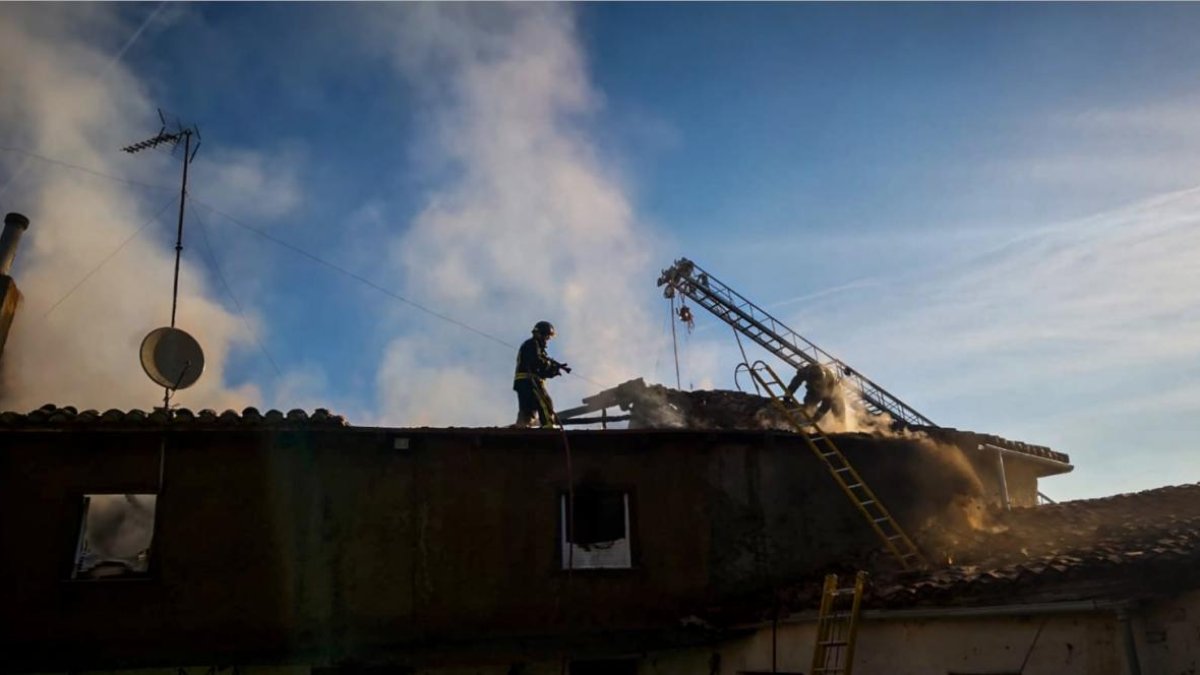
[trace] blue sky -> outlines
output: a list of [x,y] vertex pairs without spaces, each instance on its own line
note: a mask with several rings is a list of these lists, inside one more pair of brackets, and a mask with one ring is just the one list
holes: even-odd
[[[1,7],[0,209],[24,211],[34,220],[15,272],[27,302],[6,356],[4,407],[31,408],[50,401],[87,407],[150,407],[158,395],[130,357],[142,335],[168,317],[176,162],[165,151],[131,158],[114,149],[157,131],[156,106],[200,124],[204,141],[193,170],[180,325],[199,335],[210,358],[204,380],[177,400],[192,407],[330,407],[363,424],[505,425],[512,418],[511,351],[537,319],[551,319],[562,331],[552,350],[582,375],[553,383],[560,406],[631,377],[674,383],[667,307],[653,284],[659,270],[684,254],[940,423],[1053,446],[1072,455],[1077,470],[1044,485],[1053,497],[1094,496],[1200,479],[1191,442],[1200,435],[1200,90],[1200,8],[1187,4],[625,4],[594,5],[152,4]],[[729,388],[739,355],[729,331],[700,315],[695,333],[680,335],[684,386]],[[354,274],[356,279],[260,235],[253,228]],[[399,301],[396,294],[472,327],[468,330]],[[82,166],[137,186],[50,163],[46,158]]]

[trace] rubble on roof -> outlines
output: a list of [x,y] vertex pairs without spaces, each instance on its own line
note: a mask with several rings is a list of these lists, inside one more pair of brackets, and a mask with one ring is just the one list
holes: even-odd
[[[569,419],[605,408],[617,407],[630,413],[630,428],[742,429],[774,429],[792,431],[791,426],[769,398],[741,391],[713,390],[684,391],[660,385],[646,385],[642,379],[638,378],[583,399],[584,405],[559,412],[560,417]],[[933,440],[961,447],[975,447],[986,444],[1068,465],[1071,460],[1068,455],[1043,446],[1005,439],[998,436],[942,427],[912,426],[885,422],[882,429],[878,428],[869,431],[886,435],[924,434]],[[829,432],[855,431],[859,429],[824,429]]]

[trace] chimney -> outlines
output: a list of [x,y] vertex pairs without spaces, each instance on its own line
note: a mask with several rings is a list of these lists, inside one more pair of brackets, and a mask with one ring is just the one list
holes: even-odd
[[19,240],[23,232],[28,228],[29,219],[20,213],[8,213],[4,220],[4,229],[0,239],[0,357],[2,355],[21,295],[9,273],[15,257]]
[[28,228],[29,219],[22,214],[10,212],[5,216],[3,233],[0,237],[0,275],[8,276],[13,262],[21,235]]

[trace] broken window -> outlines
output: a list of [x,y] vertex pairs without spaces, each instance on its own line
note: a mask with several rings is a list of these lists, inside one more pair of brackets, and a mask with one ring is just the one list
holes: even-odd
[[563,494],[561,498],[560,520],[562,524],[561,543],[563,569],[626,569],[632,567],[629,529],[629,494],[621,491],[593,489],[581,489],[574,492],[573,505],[569,495]]
[[157,494],[90,494],[84,496],[82,514],[71,580],[148,577]]
[[638,670],[638,661],[633,659],[606,659],[602,660],[571,661],[570,666],[570,675],[636,675]]

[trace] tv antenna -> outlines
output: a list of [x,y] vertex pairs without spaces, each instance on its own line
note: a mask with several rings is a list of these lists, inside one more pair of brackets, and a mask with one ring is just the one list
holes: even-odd
[[[203,370],[203,354],[198,343],[192,336],[175,327],[177,308],[185,206],[187,190],[188,169],[199,149],[201,138],[198,125],[185,126],[177,118],[172,125],[173,130],[168,132],[168,122],[162,110],[158,109],[161,125],[159,132],[152,137],[122,148],[124,152],[131,154],[169,144],[172,151],[183,143],[182,176],[177,231],[170,325],[153,331],[144,339],[140,351],[143,368],[153,381],[164,387],[163,409],[169,411],[171,392],[193,385]],[[195,147],[191,146],[195,136]]]

